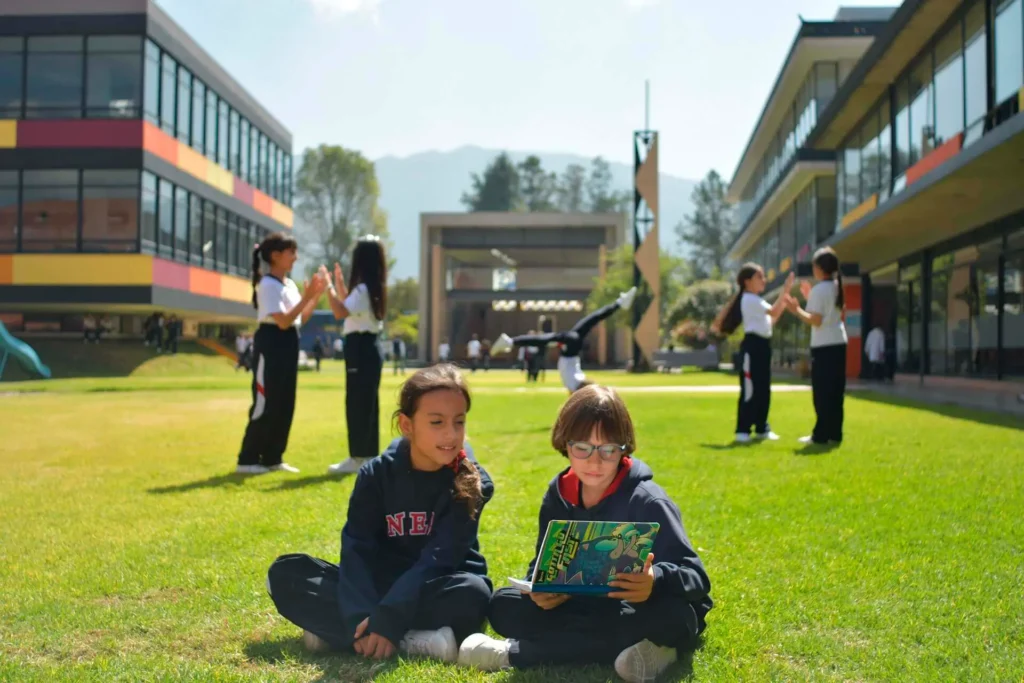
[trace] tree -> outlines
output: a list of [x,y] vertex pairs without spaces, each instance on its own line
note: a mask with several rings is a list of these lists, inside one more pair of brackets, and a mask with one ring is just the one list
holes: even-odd
[[726,254],[735,236],[732,210],[725,199],[726,189],[722,179],[716,171],[712,170],[694,189],[691,196],[694,207],[693,213],[687,216],[675,229],[677,238],[689,247],[689,251],[692,255],[690,261],[693,272],[698,279],[717,277],[726,270]]
[[301,252],[307,263],[307,272],[311,272],[322,264],[329,265],[339,261],[347,273],[352,244],[362,235],[377,234],[389,245],[390,241],[387,228],[387,214],[378,206],[379,186],[373,163],[357,151],[338,146],[321,145],[317,148],[305,150],[296,178],[296,199],[297,231],[301,244]]
[[669,327],[674,327],[683,321],[691,321],[708,327],[722,309],[729,301],[734,294],[735,286],[730,282],[718,280],[700,280],[686,287],[679,298],[670,306],[667,320]]
[[[595,279],[595,284],[587,303],[589,311],[615,300],[620,293],[633,287],[633,251],[631,246],[624,245],[609,254],[605,279]],[[684,259],[672,255],[662,249],[659,256],[660,269],[661,305],[662,311],[666,310],[666,302],[675,301],[683,290],[689,274],[688,268]],[[618,313],[607,321],[612,329],[621,324],[631,324],[632,313]]]
[[629,203],[630,196],[628,192],[611,190],[612,177],[609,165],[601,156],[593,158],[591,165],[590,175],[585,184],[586,192],[589,205],[589,211],[597,213],[604,212],[616,212],[625,210]]
[[566,212],[578,212],[584,210],[584,188],[586,181],[586,171],[584,167],[578,164],[571,164],[565,170],[558,184],[557,193],[557,206],[559,210]]
[[472,174],[472,191],[463,194],[461,201],[469,211],[511,211],[520,209],[520,178],[517,170],[506,153],[503,152],[494,159],[481,176],[477,173]]
[[388,320],[395,318],[405,313],[416,311],[419,305],[419,288],[417,279],[413,276],[403,279],[397,280],[388,286]]
[[527,211],[555,211],[555,195],[558,188],[556,174],[544,171],[539,157],[531,155],[517,166],[521,199]]

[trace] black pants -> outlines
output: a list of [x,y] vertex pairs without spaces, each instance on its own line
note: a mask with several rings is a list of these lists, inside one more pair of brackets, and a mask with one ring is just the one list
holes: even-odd
[[817,418],[811,440],[816,443],[825,443],[829,441],[841,442],[843,437],[844,399],[846,380],[846,366],[847,344],[839,344],[811,348],[811,375],[814,406]]
[[[349,633],[345,623],[345,607],[338,602],[338,566],[320,559],[302,554],[289,554],[277,558],[268,570],[268,589],[279,614],[301,628],[313,632],[339,650],[350,649],[354,633]],[[482,630],[491,594],[491,584],[487,578],[464,572],[458,572],[426,582],[421,589],[419,603],[410,630],[434,630],[447,626],[453,629],[458,644],[469,635]]]
[[771,349],[770,340],[755,334],[746,334],[741,344],[739,357],[739,368],[740,394],[738,404],[736,434],[749,434],[753,427],[759,435],[770,431],[768,421],[771,393]]
[[383,361],[377,341],[377,335],[368,333],[351,333],[345,336],[344,353],[346,368],[346,412],[349,456],[353,458],[372,458],[379,455],[379,391]]
[[238,459],[238,465],[252,465],[261,464],[268,467],[280,464],[287,445],[295,408],[299,343],[298,333],[295,328],[283,330],[273,324],[261,324],[254,337],[253,354],[254,368],[252,386],[252,405],[249,412],[249,419]]
[[698,617],[693,605],[680,598],[670,597],[634,604],[603,597],[576,596],[552,610],[544,610],[516,588],[504,588],[497,591],[491,601],[489,616],[491,626],[501,636],[514,641],[510,650],[510,664],[516,668],[577,663],[611,665],[621,651],[645,639],[661,646],[681,648],[693,647],[704,626],[704,620]]

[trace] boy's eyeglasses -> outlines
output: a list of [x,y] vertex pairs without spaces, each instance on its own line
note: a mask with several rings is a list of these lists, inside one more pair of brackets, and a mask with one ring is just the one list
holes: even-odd
[[609,462],[618,459],[627,447],[619,444],[603,444],[599,446],[586,442],[568,441],[569,453],[575,458],[583,460],[587,459],[596,451],[602,461]]

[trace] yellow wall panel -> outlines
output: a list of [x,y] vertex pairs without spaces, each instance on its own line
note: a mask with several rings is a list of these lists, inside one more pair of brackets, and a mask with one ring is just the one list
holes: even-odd
[[147,255],[99,255],[81,254],[31,255],[18,254],[13,257],[13,284],[18,285],[151,285],[153,280],[153,266],[152,257]]
[[245,303],[250,303],[252,299],[253,290],[251,282],[242,278],[231,276],[221,275],[221,287],[220,298]]
[[11,120],[0,120],[0,148],[15,148],[17,143],[17,121]]

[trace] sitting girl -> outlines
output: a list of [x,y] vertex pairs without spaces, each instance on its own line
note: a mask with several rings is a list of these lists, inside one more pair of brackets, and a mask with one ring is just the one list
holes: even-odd
[[351,650],[365,658],[384,659],[398,652],[454,662],[462,639],[482,628],[492,589],[477,538],[480,513],[493,494],[493,484],[465,442],[465,420],[471,403],[469,389],[456,367],[444,363],[417,371],[402,387],[395,418],[403,436],[360,468],[350,500],[347,521],[342,532],[340,566],[302,554],[282,555],[268,571],[267,588],[280,614],[304,630],[304,640],[309,650]]
[[[679,509],[664,489],[654,482],[652,468],[633,456],[636,446],[632,421],[623,400],[611,389],[593,384],[574,392],[561,410],[552,431],[552,446],[568,460],[568,467],[553,478],[540,506],[537,555],[551,520],[658,522],[661,528],[641,573],[617,574],[607,595],[594,596],[520,592],[517,588],[501,588],[492,599],[489,616],[491,627],[505,639],[495,640],[482,633],[472,634],[461,643],[459,663],[487,671],[561,664],[613,664],[620,678],[630,683],[651,682],[677,660],[677,649],[692,649],[706,625],[705,617],[712,607],[709,578],[684,529]],[[531,576],[538,558],[536,554],[525,575]]]

